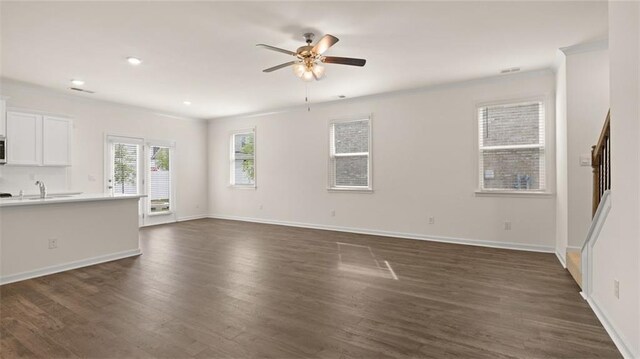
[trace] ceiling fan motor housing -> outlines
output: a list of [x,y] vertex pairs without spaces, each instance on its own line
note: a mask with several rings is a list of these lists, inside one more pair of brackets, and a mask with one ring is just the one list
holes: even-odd
[[305,58],[314,56],[315,54],[312,52],[313,46],[308,45],[306,46],[302,46],[297,49],[296,52],[298,56],[298,57]]
[[312,43],[314,38],[315,38],[315,34],[310,32],[308,33],[303,34],[305,41],[309,46]]

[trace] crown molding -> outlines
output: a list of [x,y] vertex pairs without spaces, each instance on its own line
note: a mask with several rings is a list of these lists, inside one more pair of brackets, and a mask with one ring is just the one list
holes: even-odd
[[575,54],[588,52],[595,51],[608,50],[608,39],[601,39],[599,40],[577,44],[565,47],[559,49],[566,55],[571,55]]

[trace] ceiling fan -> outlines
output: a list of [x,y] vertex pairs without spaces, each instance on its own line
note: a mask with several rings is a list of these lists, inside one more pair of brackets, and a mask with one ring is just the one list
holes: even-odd
[[313,33],[305,33],[304,37],[306,45],[298,48],[295,52],[264,44],[257,44],[256,46],[296,57],[295,60],[288,62],[263,70],[266,74],[286,67],[293,66],[294,74],[305,81],[320,80],[324,75],[325,69],[322,64],[335,64],[355,66],[363,67],[367,61],[365,59],[325,56],[322,54],[340,40],[336,37],[328,34],[322,37],[315,45],[311,45],[315,36]]

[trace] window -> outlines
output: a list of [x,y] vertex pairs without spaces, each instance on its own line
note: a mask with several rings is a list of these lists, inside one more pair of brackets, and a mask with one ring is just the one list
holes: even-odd
[[230,184],[233,186],[255,188],[255,182],[256,174],[255,167],[256,163],[255,156],[255,131],[253,130],[235,132],[231,137],[230,164]]
[[525,102],[504,104],[478,107],[479,151],[479,182],[481,191],[543,192],[545,188],[545,120],[544,102],[540,101]]
[[109,142],[110,148],[110,174],[107,180],[110,189],[114,195],[132,195],[141,193],[140,182],[141,178],[139,173],[140,153],[141,145],[134,143],[124,143],[112,141]]
[[330,128],[329,188],[337,190],[371,190],[371,126],[369,118],[344,121],[335,121],[331,123]]
[[150,157],[148,162],[149,166],[149,213],[154,214],[169,213],[172,207],[171,175],[171,152],[169,147],[149,145],[149,155]]

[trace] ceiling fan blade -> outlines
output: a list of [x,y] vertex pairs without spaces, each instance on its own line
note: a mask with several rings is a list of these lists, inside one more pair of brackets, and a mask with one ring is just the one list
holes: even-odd
[[268,45],[264,44],[257,44],[256,46],[264,48],[270,50],[283,53],[294,56],[298,55],[296,53],[288,50],[283,49]]
[[335,64],[348,65],[355,66],[359,66],[361,67],[365,65],[366,61],[365,59],[352,58],[338,57],[332,57],[328,56],[322,58],[322,63]]
[[318,41],[318,43],[313,47],[312,51],[317,54],[322,54],[332,46],[340,40],[338,38],[328,34]]
[[297,61],[293,61],[285,63],[263,70],[263,72],[267,73],[271,72],[287,67],[295,64],[296,62]]

